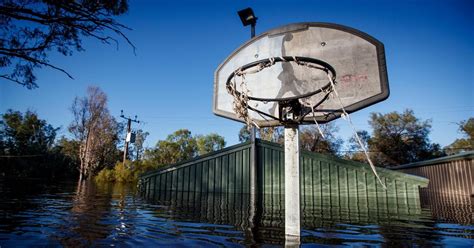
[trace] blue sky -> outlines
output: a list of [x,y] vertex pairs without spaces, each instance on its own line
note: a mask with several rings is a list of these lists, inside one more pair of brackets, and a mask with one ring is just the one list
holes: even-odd
[[[75,96],[83,96],[88,85],[98,85],[108,94],[110,111],[118,117],[122,108],[126,114],[138,116],[142,123],[134,126],[151,132],[146,145],[151,146],[179,128],[188,128],[196,135],[216,132],[225,137],[228,145],[238,143],[237,134],[242,124],[215,116],[212,112],[213,75],[216,68],[230,53],[249,38],[250,30],[243,27],[236,13],[240,9],[252,7],[259,18],[257,25],[257,34],[272,28],[295,22],[332,22],[356,28],[369,34],[383,42],[385,46],[391,95],[387,100],[351,115],[357,129],[369,130],[368,117],[371,112],[387,113],[412,108],[419,119],[432,119],[431,140],[445,146],[460,136],[456,123],[474,116],[474,37],[472,12],[474,5],[472,1],[166,1],[130,1],[130,12],[118,19],[134,30],[125,32],[137,48],[136,56],[124,40],[119,47],[103,45],[94,40],[83,40],[86,51],[69,57],[51,54],[50,61],[71,73],[76,80],[70,80],[63,73],[45,68],[37,71],[39,89],[29,90],[9,82],[0,82],[0,113],[10,108],[22,111],[32,109],[54,126],[61,126],[60,135],[68,135],[66,128],[73,118],[69,110]],[[351,129],[345,121],[337,119],[336,124],[340,129],[338,136],[346,140],[351,136]]]

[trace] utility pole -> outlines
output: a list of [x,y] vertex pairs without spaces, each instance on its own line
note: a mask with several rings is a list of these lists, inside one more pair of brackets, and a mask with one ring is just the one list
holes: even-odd
[[137,121],[137,116],[136,114],[134,119],[132,119],[129,117],[125,117],[124,113],[123,115],[123,110],[121,110],[121,114],[120,117],[126,120],[127,120],[127,133],[125,137],[125,144],[123,160],[123,164],[125,165],[128,153],[128,149],[131,136],[131,124],[132,122],[139,123],[141,122],[138,119]]

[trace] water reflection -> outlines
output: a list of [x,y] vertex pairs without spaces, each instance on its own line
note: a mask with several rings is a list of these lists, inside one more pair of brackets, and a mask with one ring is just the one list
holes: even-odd
[[106,223],[101,222],[102,216],[109,212],[111,208],[111,194],[99,194],[97,187],[93,187],[92,182],[83,181],[78,183],[73,196],[69,213],[62,213],[66,216],[60,216],[65,221],[57,226],[58,231],[51,233],[51,239],[56,240],[62,245],[67,246],[89,246],[99,240],[101,240],[107,237],[111,231],[112,227]]
[[470,225],[474,224],[474,198],[467,195],[443,194],[445,193],[434,192],[425,190],[421,190],[420,194],[422,206],[431,210],[432,216],[436,219],[442,220],[449,223],[458,223],[464,225]]
[[[339,197],[337,201],[333,201],[326,197],[303,203],[302,224],[302,243],[313,243],[333,245],[356,244],[386,244],[393,246],[417,245],[422,246],[437,246],[444,242],[440,229],[428,210],[417,207],[413,208],[405,202],[398,202],[394,199],[388,198],[382,201],[375,198],[364,199]],[[149,201],[157,205],[168,206],[173,213],[173,220],[193,222],[201,222],[217,224],[227,224],[235,226],[242,230],[246,244],[284,244],[284,206],[282,197],[277,195],[262,195],[253,209],[250,203],[250,194],[206,194],[195,192],[162,192],[158,191],[148,197]],[[450,232],[457,237],[469,239],[474,238],[474,229],[469,227],[465,235],[457,230]],[[172,194],[171,198],[164,197]]]
[[[181,192],[152,192],[146,201],[137,193],[133,185],[121,185],[68,182],[62,183],[31,180],[16,180],[10,181],[0,180],[0,246],[5,247],[32,246],[60,246],[73,247],[96,246],[192,246],[243,246],[269,244],[283,245],[283,215],[284,211],[281,196],[262,196],[254,203],[250,205],[250,196],[246,194],[205,194]],[[414,246],[442,246],[446,245],[472,247],[474,243],[474,229],[472,225],[472,207],[457,204],[447,199],[431,197],[432,203],[421,202],[422,208],[411,208],[403,202],[393,204],[389,198],[384,201],[355,198],[324,199],[312,198],[305,202],[302,217],[303,228],[301,241],[303,245],[311,243],[322,245],[384,245],[397,247]]]

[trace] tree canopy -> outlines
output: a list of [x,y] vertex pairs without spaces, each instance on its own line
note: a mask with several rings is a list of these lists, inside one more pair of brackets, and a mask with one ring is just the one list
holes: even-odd
[[[439,145],[435,143],[431,143],[429,139],[429,134],[431,130],[430,120],[423,121],[417,118],[412,110],[408,109],[401,113],[395,111],[386,114],[376,113],[372,113],[370,117],[369,123],[372,128],[372,134],[370,135],[365,131],[359,131],[362,140],[368,144],[371,158],[376,165],[385,167],[415,162],[423,160],[430,159],[444,155]],[[352,159],[363,161],[365,156],[359,151],[348,156]],[[354,139],[349,140],[352,148],[359,147]]]
[[215,133],[212,133],[208,135],[200,135],[196,136],[196,141],[197,151],[198,155],[202,155],[215,151],[219,150],[225,147],[225,141],[223,137]]
[[338,155],[341,147],[344,141],[336,136],[336,135],[339,130],[339,128],[332,122],[320,125],[321,130],[324,135],[324,139],[321,134],[315,125],[306,126],[301,128],[300,135],[300,139],[301,147],[305,150],[313,152],[323,153],[327,154]]
[[225,145],[225,141],[223,137],[218,135],[219,134],[212,133],[208,135],[201,135],[193,136],[189,130],[185,129],[180,129],[171,134],[164,140],[158,141],[155,147],[146,151],[145,154],[146,159],[150,160],[154,163],[160,165],[167,165],[190,159],[196,156],[206,154],[206,153],[222,149]]
[[18,111],[8,110],[2,117],[0,121],[0,141],[5,148],[1,152],[10,155],[32,155],[45,154],[53,146],[57,132],[60,128],[55,128],[44,120],[40,119],[36,113],[31,111],[28,111],[24,114]]
[[73,78],[67,71],[49,61],[48,56],[51,52],[55,51],[65,56],[70,56],[75,51],[84,51],[82,44],[82,37],[90,37],[106,44],[114,43],[118,45],[118,37],[122,38],[134,48],[132,44],[122,31],[130,29],[116,21],[114,18],[127,12],[128,8],[127,0],[97,0],[59,1],[37,0],[30,1],[14,0],[1,0],[0,5],[0,65],[1,71],[0,78],[20,84],[30,89],[38,87],[34,72],[34,68],[48,67],[65,73],[69,78]]
[[143,154],[145,147],[144,149],[144,144],[146,139],[149,134],[150,133],[142,130],[143,129],[139,129],[134,132],[136,136],[135,139],[135,141],[130,148],[130,157],[137,159],[135,160],[140,160]]
[[451,144],[446,147],[445,148],[448,154],[455,154],[461,152],[469,151],[473,151],[474,149],[474,117],[472,117],[467,120],[463,121],[458,124],[459,126],[459,132],[463,133],[464,138],[457,139]]
[[[256,137],[265,140],[278,143],[283,144],[284,135],[283,131],[283,127],[264,127],[266,128],[261,128],[256,130]],[[245,142],[250,140],[251,138],[251,134],[249,128],[245,124],[239,131],[238,137],[240,142]]]
[[[342,139],[335,137],[338,130],[334,123],[329,123],[320,125],[325,138],[324,139],[314,125],[302,126],[300,129],[300,142],[302,149],[315,152],[337,155],[342,145],[343,141]],[[282,144],[284,143],[284,127],[267,127],[263,128],[257,129],[257,137],[261,139]],[[245,124],[239,131],[239,141],[244,142],[250,140],[250,132]]]
[[24,113],[17,111],[9,110],[1,116],[0,125],[0,175],[7,176],[43,177],[50,178],[63,177],[61,178],[70,177],[76,175],[74,160],[74,155],[66,156],[63,152],[62,147],[65,143],[62,138],[56,145],[55,140],[59,128],[54,127],[41,118],[34,111],[27,111]]

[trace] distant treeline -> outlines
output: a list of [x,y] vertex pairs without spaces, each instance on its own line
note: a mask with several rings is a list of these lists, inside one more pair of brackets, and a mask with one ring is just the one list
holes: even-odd
[[124,125],[109,113],[106,94],[97,87],[88,87],[86,97],[75,97],[71,109],[73,120],[67,129],[70,138],[63,136],[58,139],[57,134],[60,129],[52,126],[42,119],[33,111],[22,112],[13,110],[8,110],[0,116],[0,176],[17,177],[72,178],[92,179],[101,172],[101,178],[110,181],[119,181],[123,182],[136,180],[139,174],[151,169],[189,159],[210,152],[221,149],[226,145],[223,137],[214,133],[206,135],[192,135],[188,129],[179,129],[164,140],[157,141],[156,146],[146,149],[143,145],[149,133],[139,129],[133,131],[136,135],[135,142],[129,146],[129,159],[124,166],[121,162],[123,157],[123,146],[125,134]]
[[[204,135],[193,135],[188,129],[180,129],[169,135],[163,140],[159,140],[154,147],[146,148],[143,145],[149,133],[139,129],[134,131],[136,135],[135,143],[130,145],[129,160],[125,164],[121,163],[123,157],[124,125],[108,112],[107,97],[98,87],[89,87],[85,97],[74,99],[72,106],[73,121],[67,128],[70,139],[63,136],[58,139],[57,134],[60,129],[52,126],[32,111],[21,112],[13,110],[9,110],[2,114],[0,120],[0,176],[17,177],[76,178],[82,174],[82,179],[92,179],[98,175],[97,180],[125,182],[136,180],[140,173],[185,160],[224,148],[226,143],[223,137],[215,133]],[[417,118],[410,109],[401,113],[395,112],[384,114],[372,113],[369,120],[372,131],[358,130],[361,141],[368,149],[369,156],[377,166],[387,167],[419,161],[474,149],[474,117],[459,123],[459,129],[464,137],[453,141],[449,146],[442,148],[437,144],[430,141],[429,136],[431,125],[429,120],[423,121]],[[314,124],[300,127],[300,142],[303,149],[315,152],[330,154],[352,160],[366,162],[366,157],[355,138],[350,138],[347,145],[343,146],[343,141],[338,135],[338,127],[333,123],[322,125],[319,131]],[[258,138],[283,143],[283,128],[263,128],[257,131]],[[241,142],[250,138],[250,131],[244,126],[238,135]]]
[[54,179],[59,178],[68,178],[77,177],[76,159],[70,152],[71,146],[75,145],[63,138],[56,141],[57,132],[59,129],[52,126],[44,120],[40,119],[36,113],[29,111],[22,113],[18,111],[9,110],[2,115],[0,122],[0,175],[10,177],[41,177]]

